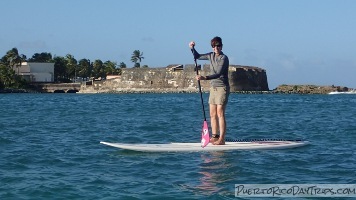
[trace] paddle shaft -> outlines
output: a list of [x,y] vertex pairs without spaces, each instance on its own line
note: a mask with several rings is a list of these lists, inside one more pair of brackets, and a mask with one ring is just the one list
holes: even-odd
[[[200,80],[198,80],[198,84],[199,90],[201,101],[203,113],[204,119],[205,122],[206,120],[205,108],[204,104],[202,92],[201,87]],[[196,74],[197,75],[199,75],[197,61],[198,60],[194,57],[195,66]],[[191,49],[191,50],[194,56],[194,54],[193,49]]]

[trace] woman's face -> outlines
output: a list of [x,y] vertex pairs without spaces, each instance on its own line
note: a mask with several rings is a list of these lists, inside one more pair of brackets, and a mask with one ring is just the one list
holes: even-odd
[[221,53],[222,49],[222,45],[212,45],[212,46],[214,53],[218,54],[219,55]]

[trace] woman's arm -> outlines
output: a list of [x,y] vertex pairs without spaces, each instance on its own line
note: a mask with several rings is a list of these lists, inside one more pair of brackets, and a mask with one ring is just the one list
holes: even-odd
[[194,59],[204,60],[208,60],[209,58],[209,54],[211,53],[205,54],[200,54],[196,51],[194,47],[195,47],[195,42],[193,41],[189,43],[189,47],[190,47],[193,53],[194,57]]
[[214,62],[214,69],[215,73],[206,77],[206,80],[215,79],[219,78],[223,75],[226,75],[224,74],[228,69],[229,64],[229,60],[228,60],[227,56],[223,55],[223,57],[220,61],[219,59],[215,64]]
[[194,47],[192,50],[193,51],[194,59],[205,60],[209,60],[209,54],[211,53],[203,54],[199,54],[195,49]]

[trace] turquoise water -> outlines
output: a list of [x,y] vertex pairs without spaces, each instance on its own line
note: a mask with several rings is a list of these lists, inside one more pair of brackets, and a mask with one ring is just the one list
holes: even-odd
[[[0,199],[169,199],[235,199],[234,184],[315,184],[319,183],[340,184],[355,184],[356,152],[356,95],[247,95],[231,94],[227,110],[227,137],[233,139],[273,138],[296,139],[306,139],[312,143],[308,146],[289,150],[243,151],[207,153],[140,153],[113,148],[99,144],[99,141],[138,143],[199,142],[202,123],[202,113],[199,94],[11,94],[0,94]],[[204,94],[205,102],[208,94]]]

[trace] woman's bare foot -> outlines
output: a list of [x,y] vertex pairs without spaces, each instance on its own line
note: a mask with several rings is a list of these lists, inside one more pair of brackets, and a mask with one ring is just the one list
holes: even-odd
[[214,142],[213,141],[213,145],[225,145],[225,141],[223,140],[219,140],[221,139],[218,140]]
[[212,134],[211,138],[210,139],[210,143],[214,143],[218,141],[220,137],[220,135]]
[[218,138],[212,138],[214,137],[210,138],[210,143],[214,143],[218,141]]

